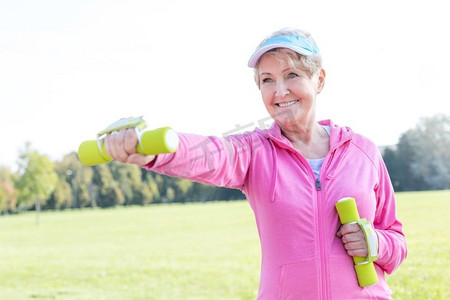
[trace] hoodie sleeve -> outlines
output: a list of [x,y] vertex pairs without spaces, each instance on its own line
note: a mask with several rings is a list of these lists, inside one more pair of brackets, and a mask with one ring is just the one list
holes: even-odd
[[193,180],[194,181],[217,186],[240,189],[244,186],[251,157],[251,134],[234,135],[224,138],[178,133],[180,143],[178,149],[175,153],[158,155],[152,162],[143,168],[165,175]]
[[395,197],[394,190],[391,183],[387,169],[380,155],[379,156],[379,184],[375,187],[375,192],[377,196],[377,208],[374,222],[374,226],[378,236],[379,244],[379,251],[378,260],[375,262],[388,274],[393,273],[405,259],[407,255],[407,248],[405,236],[402,229],[402,223],[397,219],[396,212]]

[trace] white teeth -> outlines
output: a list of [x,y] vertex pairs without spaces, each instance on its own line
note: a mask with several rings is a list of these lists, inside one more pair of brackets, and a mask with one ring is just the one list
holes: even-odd
[[292,105],[297,102],[295,99],[294,101],[283,103],[279,103],[278,106],[282,107],[286,107]]

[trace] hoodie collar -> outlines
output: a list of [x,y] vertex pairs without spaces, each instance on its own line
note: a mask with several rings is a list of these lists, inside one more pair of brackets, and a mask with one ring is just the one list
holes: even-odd
[[[347,127],[341,127],[335,124],[330,120],[322,120],[318,122],[321,125],[330,127],[330,151],[334,150],[344,143],[352,139],[354,133],[351,128]],[[270,139],[276,143],[279,147],[287,149],[293,149],[292,143],[282,134],[281,129],[277,123],[274,121],[270,128],[262,131],[262,134],[268,139]]]
[[[271,185],[270,200],[271,202],[275,201],[275,188],[277,184],[278,178],[278,172],[277,147],[273,144],[277,144],[278,147],[287,149],[292,151],[296,151],[293,147],[291,142],[281,133],[281,129],[275,121],[270,128],[262,131],[258,129],[269,141],[272,148],[272,165],[273,175],[271,179]],[[334,152],[339,146],[345,143],[350,140],[354,135],[351,129],[347,127],[340,127],[334,124],[329,120],[318,121],[320,125],[330,126],[330,152]]]

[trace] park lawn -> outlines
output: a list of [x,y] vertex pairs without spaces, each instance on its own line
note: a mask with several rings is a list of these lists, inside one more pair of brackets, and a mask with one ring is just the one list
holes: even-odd
[[450,299],[450,191],[441,191],[407,192],[397,193],[397,212],[399,218],[403,223],[408,245],[408,255],[406,260],[394,274],[388,277],[388,281],[393,291],[393,299]]
[[[215,299],[255,299],[259,282],[260,252],[255,222],[250,208],[246,201],[160,205],[97,210],[87,210],[41,213],[40,225],[36,227],[34,212],[0,218],[0,299]],[[388,279],[395,299],[450,299],[450,241],[447,229],[450,225],[450,220],[446,215],[450,210],[450,191],[397,193],[398,214],[404,225],[409,248],[408,257],[402,266]]]
[[36,227],[34,213],[0,218],[0,251],[2,258],[0,262],[0,299],[254,299],[257,293],[259,270],[259,248],[258,237],[251,210],[245,201],[179,205],[158,205],[140,207],[43,213],[40,218],[40,225]]

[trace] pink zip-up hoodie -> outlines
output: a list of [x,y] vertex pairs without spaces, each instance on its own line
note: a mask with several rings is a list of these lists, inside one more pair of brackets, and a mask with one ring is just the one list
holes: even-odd
[[[177,153],[160,155],[146,168],[160,173],[218,186],[240,189],[246,196],[255,216],[260,238],[262,256],[260,282],[258,300],[289,299],[297,300],[302,299],[390,299],[391,291],[386,282],[385,275],[393,272],[406,257],[407,249],[401,223],[396,216],[394,192],[384,163],[377,147],[367,139],[345,127],[340,127],[329,121],[323,121],[319,124],[330,126],[330,150],[324,160],[318,181],[306,160],[281,133],[279,126],[275,122],[270,129],[229,136],[225,138],[209,137],[179,133],[180,145]],[[380,282],[370,287],[359,287],[351,258],[346,252],[340,239],[335,236],[340,225],[334,203],[344,197],[355,197],[360,216],[372,222],[379,240],[379,255],[375,265]]]

